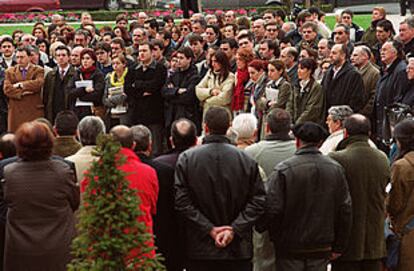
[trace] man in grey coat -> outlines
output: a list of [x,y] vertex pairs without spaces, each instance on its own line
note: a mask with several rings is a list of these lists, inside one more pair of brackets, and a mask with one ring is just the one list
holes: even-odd
[[[259,165],[262,168],[264,176],[263,180],[266,181],[273,171],[276,165],[285,160],[293,156],[296,150],[295,142],[289,134],[290,130],[291,118],[290,114],[286,111],[282,109],[277,108],[270,111],[266,116],[265,135],[266,133],[265,139],[246,148],[245,152],[253,158]],[[275,258],[273,245],[270,240],[268,232],[260,234],[255,231],[253,236],[254,254],[253,260],[254,270],[267,271],[275,271]]]

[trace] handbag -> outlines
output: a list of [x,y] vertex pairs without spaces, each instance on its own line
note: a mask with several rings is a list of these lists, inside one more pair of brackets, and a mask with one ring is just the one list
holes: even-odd
[[394,233],[393,233],[388,236],[386,240],[387,246],[387,257],[385,265],[391,270],[396,270],[398,266],[399,262],[400,253],[401,241],[403,235],[407,234],[412,230],[414,229],[414,218],[412,218],[405,226],[401,234],[402,235],[398,235]]

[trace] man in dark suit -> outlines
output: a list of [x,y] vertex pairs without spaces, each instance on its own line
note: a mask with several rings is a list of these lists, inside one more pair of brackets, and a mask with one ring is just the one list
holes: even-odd
[[174,182],[174,168],[168,165],[154,160],[150,158],[152,150],[151,139],[151,131],[143,125],[136,125],[131,128],[135,144],[135,152],[141,161],[155,169],[159,183],[159,191],[157,205],[157,214],[153,217],[154,225],[154,233],[157,238],[155,240],[155,244],[158,249],[158,252],[162,254],[165,259],[164,263],[168,271],[179,271],[183,270],[184,266],[183,249],[180,242],[179,227],[174,208],[174,192],[173,188]]
[[56,48],[55,54],[57,65],[52,71],[47,74],[45,81],[43,92],[43,100],[45,111],[45,117],[53,123],[55,119],[57,114],[61,111],[68,109],[68,98],[65,90],[68,86],[68,83],[75,73],[75,68],[69,63],[70,59],[70,51],[68,47],[64,46],[60,46]]

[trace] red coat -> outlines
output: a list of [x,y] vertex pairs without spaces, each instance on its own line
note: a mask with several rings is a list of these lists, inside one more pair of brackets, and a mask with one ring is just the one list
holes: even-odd
[[[141,198],[141,203],[140,207],[143,213],[143,216],[138,217],[138,221],[143,222],[147,225],[148,229],[151,234],[153,233],[153,224],[152,215],[156,215],[156,206],[158,195],[158,189],[159,191],[157,175],[155,170],[149,166],[141,162],[135,153],[131,149],[123,148],[119,152],[127,158],[126,162],[119,169],[127,174],[126,177],[130,183],[130,188],[137,190],[137,195]],[[81,193],[85,191],[89,181],[85,178],[81,183]],[[153,240],[150,244],[153,245]]]

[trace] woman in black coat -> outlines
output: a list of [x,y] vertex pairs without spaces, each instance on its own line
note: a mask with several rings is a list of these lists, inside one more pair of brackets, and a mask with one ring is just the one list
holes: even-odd
[[102,100],[105,84],[104,75],[96,66],[97,58],[93,49],[86,48],[81,51],[81,66],[68,84],[68,89],[67,89],[70,107],[78,116],[79,120],[88,115],[95,115],[103,118],[105,112]]
[[8,207],[4,261],[4,271],[64,271],[70,259],[71,242],[75,235],[75,226],[74,211],[78,208],[80,200],[79,188],[75,183],[76,178],[72,169],[63,161],[51,158],[53,143],[53,136],[47,125],[36,121],[23,123],[16,133],[16,145],[18,157],[17,161],[7,165],[4,169],[4,199]]

